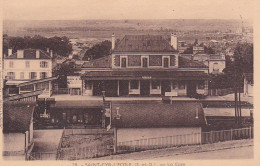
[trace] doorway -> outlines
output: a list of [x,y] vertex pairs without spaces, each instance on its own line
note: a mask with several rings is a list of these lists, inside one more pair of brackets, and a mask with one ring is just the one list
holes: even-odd
[[141,80],[140,83],[140,94],[146,96],[146,95],[150,95],[150,81],[148,80]]
[[196,91],[196,82],[194,81],[187,81],[187,96],[191,97],[195,97]]
[[162,81],[161,84],[162,88],[161,86],[162,90],[161,88],[161,94],[164,95],[165,95],[165,92],[171,92],[171,81]]
[[119,96],[124,96],[129,95],[129,81],[125,80],[120,80],[119,83]]

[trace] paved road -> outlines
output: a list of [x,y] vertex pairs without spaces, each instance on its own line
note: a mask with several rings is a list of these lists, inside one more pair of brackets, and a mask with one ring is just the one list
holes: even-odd
[[[203,152],[190,154],[177,155],[171,156],[166,156],[157,158],[157,159],[162,160],[181,159],[188,159],[192,160],[205,159],[253,159],[254,156],[253,155],[254,146],[249,146],[247,147],[233,148],[231,149],[219,150],[207,152]],[[150,158],[153,159],[155,158]]]

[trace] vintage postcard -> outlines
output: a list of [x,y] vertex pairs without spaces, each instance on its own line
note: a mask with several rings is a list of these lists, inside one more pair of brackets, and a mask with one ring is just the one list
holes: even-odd
[[256,139],[257,110],[254,101],[256,89],[254,73],[258,71],[254,66],[256,47],[258,36],[256,14],[257,2],[250,0],[142,0],[2,0],[1,75],[1,156],[3,165],[60,165],[83,166],[172,166],[207,165],[255,165],[257,160]]

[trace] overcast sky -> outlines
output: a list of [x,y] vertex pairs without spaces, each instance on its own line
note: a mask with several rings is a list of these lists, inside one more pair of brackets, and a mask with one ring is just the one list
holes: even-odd
[[84,19],[197,19],[239,19],[241,14],[243,19],[252,19],[253,17],[254,7],[253,0],[3,0],[3,19],[8,20],[61,20]]

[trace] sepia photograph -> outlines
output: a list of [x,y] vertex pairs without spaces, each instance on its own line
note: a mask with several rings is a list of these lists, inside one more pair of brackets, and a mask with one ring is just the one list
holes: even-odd
[[254,69],[254,0],[246,0],[142,0],[2,0],[2,30],[1,81],[2,161],[13,161],[46,162],[51,160],[66,161],[74,166],[82,166],[77,161],[94,162],[111,161],[111,162],[128,160],[140,162],[145,160],[151,162],[141,166],[156,166],[155,161],[183,161],[160,166],[185,166],[186,160],[230,160],[239,159],[254,160]]

